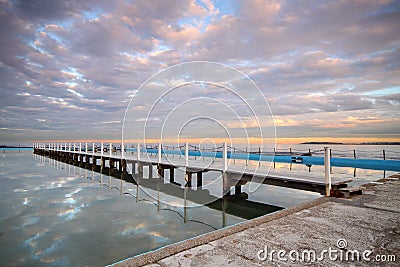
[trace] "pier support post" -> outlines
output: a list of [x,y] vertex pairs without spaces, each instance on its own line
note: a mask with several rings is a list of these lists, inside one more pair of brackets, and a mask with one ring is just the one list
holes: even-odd
[[164,173],[165,175],[164,168],[160,165],[157,166],[158,172],[159,177],[164,178]]
[[112,158],[109,158],[108,164],[109,162],[108,166],[109,164],[109,172],[110,174],[113,169],[114,163]]
[[328,197],[330,196],[331,186],[331,173],[330,168],[331,170],[330,157],[330,148],[328,147],[324,147],[324,159],[325,175],[325,179],[326,191],[325,195]]
[[241,189],[241,185],[237,184],[236,186],[235,184],[235,194],[241,194],[242,193]]
[[197,188],[201,188],[202,186],[202,171],[200,171],[196,173],[197,179]]
[[[149,164],[148,166],[149,170],[148,175],[149,179],[153,177],[153,168],[152,164]],[[158,166],[157,168],[158,172],[158,175],[160,175],[160,171]]]
[[185,174],[185,178],[187,187],[191,187],[193,185],[191,184],[192,178],[192,174],[191,172],[187,172],[186,170]]
[[174,181],[174,169],[175,171],[174,167],[170,167],[170,182],[173,183]]
[[127,169],[127,163],[125,159],[122,159],[121,162],[121,171],[126,171]]
[[138,167],[137,165],[137,167],[139,175],[140,174],[144,173],[143,172],[143,163],[139,162],[137,162]]

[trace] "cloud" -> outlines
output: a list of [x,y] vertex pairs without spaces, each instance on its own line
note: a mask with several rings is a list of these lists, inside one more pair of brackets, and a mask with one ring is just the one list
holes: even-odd
[[[130,96],[144,94],[150,99],[157,88],[143,92],[136,92],[142,82],[161,69],[176,64],[193,60],[210,60],[228,64],[249,75],[262,90],[277,118],[278,134],[288,137],[324,135],[374,135],[394,134],[398,128],[395,124],[399,118],[400,68],[400,9],[397,1],[281,1],[239,0],[226,3],[208,0],[138,1],[0,1],[0,76],[1,82],[0,115],[0,128],[7,129],[7,134],[2,131],[0,140],[51,138],[61,135],[71,138],[119,138],[121,129],[114,122],[122,120]],[[227,96],[211,87],[186,90],[164,99],[168,102],[154,114],[156,118],[165,118],[165,111],[201,91],[201,96],[218,98],[243,112],[235,97]],[[204,106],[209,114],[227,115],[211,102]],[[176,121],[184,121],[185,116],[196,113],[187,107],[177,115]],[[137,119],[144,118],[145,102],[137,106]],[[231,129],[244,124],[227,118],[226,122]],[[262,99],[256,99],[252,104],[264,109]],[[336,123],[326,125],[325,121],[336,120]],[[254,123],[250,120],[246,122],[250,129]],[[218,77],[214,72],[208,77]],[[313,118],[307,122],[304,117]]]

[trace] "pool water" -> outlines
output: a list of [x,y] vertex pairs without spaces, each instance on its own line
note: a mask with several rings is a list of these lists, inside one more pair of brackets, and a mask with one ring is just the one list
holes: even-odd
[[[1,151],[0,158],[0,244],[0,266],[22,265],[27,266],[95,266],[108,264],[173,243],[206,233],[222,227],[244,222],[247,215],[240,211],[226,212],[207,206],[198,206],[185,209],[183,199],[153,189],[140,187],[118,179],[36,155],[32,155],[32,151]],[[272,207],[272,211],[290,207],[320,197],[317,193],[303,191],[266,185],[262,185],[254,192],[249,192],[247,184],[242,191],[248,194],[248,202],[261,204],[265,207]],[[359,184],[389,176],[390,172],[357,169],[355,179],[353,168],[332,168],[333,175],[354,178],[354,183]],[[275,163],[275,169],[284,172],[323,174],[323,166],[314,166],[310,167],[300,164]],[[218,183],[213,182],[217,174],[209,172],[204,175],[204,187],[212,194],[218,195]],[[177,182],[184,182],[183,177],[177,174]],[[122,184],[123,192],[118,191]]]

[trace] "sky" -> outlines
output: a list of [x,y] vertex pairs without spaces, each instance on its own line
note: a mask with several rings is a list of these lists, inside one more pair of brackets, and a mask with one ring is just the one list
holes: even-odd
[[[163,138],[170,140],[197,138],[255,138],[260,137],[260,129],[266,129],[263,138],[273,138],[275,132],[270,128],[275,124],[277,140],[294,142],[323,140],[376,141],[400,141],[400,1],[381,0],[371,1],[322,1],[202,0],[136,1],[0,0],[0,142],[40,140],[121,140],[122,126],[127,118],[125,136],[132,140],[144,138],[153,139],[168,125],[168,129],[162,132]],[[163,77],[150,84],[148,79],[161,71],[161,76],[176,65],[193,62],[216,62],[201,75],[197,73],[198,68],[181,68],[180,73],[168,73],[174,77]],[[232,77],[223,81],[217,77],[216,65],[235,74],[242,73],[242,81],[251,80],[255,85],[235,83]],[[168,94],[163,94],[157,103],[155,97],[175,84],[182,77],[181,84]],[[210,83],[191,83],[196,75],[204,79],[210,79]],[[150,117],[142,112],[153,107]],[[248,110],[255,110],[263,114],[250,114]],[[154,130],[143,133],[144,128]]]

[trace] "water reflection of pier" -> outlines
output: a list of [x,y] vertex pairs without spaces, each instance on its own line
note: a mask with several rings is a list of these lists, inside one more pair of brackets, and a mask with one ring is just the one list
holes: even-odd
[[[226,218],[226,214],[231,215],[245,219],[251,219],[257,217],[283,209],[282,207],[256,202],[249,200],[247,193],[241,192],[239,186],[236,186],[233,194],[227,192],[221,197],[217,197],[211,194],[209,190],[204,188],[200,181],[202,172],[196,172],[198,180],[195,186],[189,181],[185,181],[184,186],[174,180],[174,171],[170,172],[169,182],[165,183],[164,176],[164,169],[160,168],[155,178],[152,164],[141,164],[141,167],[135,167],[140,172],[128,173],[127,169],[123,169],[121,162],[114,164],[111,161],[110,165],[106,164],[96,165],[92,163],[68,158],[60,158],[53,155],[49,157],[39,154],[40,160],[44,161],[48,157],[50,165],[59,168],[64,164],[63,168],[71,172],[71,167],[75,175],[75,166],[87,172],[83,176],[94,181],[95,173],[100,173],[100,186],[106,186],[110,189],[114,188],[120,191],[121,195],[126,194],[132,195],[137,201],[150,201],[142,198],[139,193],[141,187],[153,190],[158,193],[154,203],[159,211],[167,209],[161,207],[160,193],[182,199],[183,215],[178,212],[176,213],[183,218],[184,222],[194,221],[208,225],[207,223],[200,221],[188,219],[190,203],[195,203],[216,210],[221,211],[222,219],[222,227],[227,226]],[[122,180],[136,185],[136,194],[124,191]],[[121,180],[119,187],[113,186],[111,176]],[[104,174],[109,177],[108,181],[104,181]],[[144,177],[144,170],[148,173],[148,177]],[[209,226],[215,229],[216,228],[210,225]],[[171,211],[176,211],[170,208]]]

